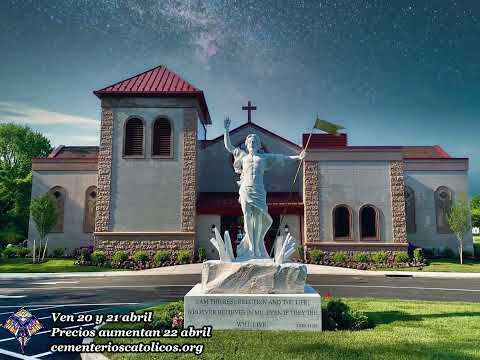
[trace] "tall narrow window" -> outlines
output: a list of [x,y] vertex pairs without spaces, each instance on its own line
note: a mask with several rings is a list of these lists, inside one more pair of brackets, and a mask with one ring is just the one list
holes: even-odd
[[377,209],[371,205],[364,205],[360,210],[360,232],[362,240],[379,240],[379,213]]
[[66,193],[64,188],[59,186],[55,186],[49,191],[53,198],[55,202],[56,210],[56,222],[54,227],[51,232],[54,233],[62,233],[64,230],[64,217],[65,201]]
[[405,196],[405,205],[406,223],[406,227],[407,233],[415,233],[416,231],[415,206],[415,194],[413,190],[413,189],[406,185],[404,190]]
[[125,125],[124,144],[124,156],[144,156],[144,125],[142,120],[137,118],[132,118],[128,119]]
[[435,192],[434,196],[435,198],[436,220],[438,233],[452,233],[448,224],[448,214],[452,206],[453,195],[452,191],[448,188],[444,186],[440,186]]
[[93,233],[95,226],[96,203],[97,193],[97,186],[91,186],[86,190],[85,197],[84,222],[84,233]]
[[350,208],[345,205],[340,205],[335,207],[333,211],[333,222],[334,240],[351,240],[352,228],[351,230],[352,224],[351,212]]
[[173,138],[172,133],[172,129],[171,124],[169,120],[164,118],[158,118],[154,123],[153,128],[152,155],[155,156],[165,157],[169,157],[173,156],[172,147]]

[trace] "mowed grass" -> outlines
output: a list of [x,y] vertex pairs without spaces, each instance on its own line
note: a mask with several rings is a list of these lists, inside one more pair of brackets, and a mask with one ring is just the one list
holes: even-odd
[[449,259],[441,258],[439,259],[429,259],[429,265],[422,267],[395,268],[380,268],[377,270],[390,271],[411,271],[434,272],[480,272],[480,260],[475,259],[464,259],[464,263],[462,264],[459,263],[459,259]]
[[75,265],[73,259],[48,259],[46,262],[38,264],[33,264],[31,258],[17,258],[13,259],[0,259],[0,273],[35,273],[52,272],[56,273],[65,272],[85,272],[106,271],[110,271],[113,269],[93,266],[83,266]]
[[[480,304],[461,302],[441,302],[369,299],[349,299],[345,301],[354,309],[364,311],[375,324],[375,328],[361,331],[315,332],[269,331],[213,331],[213,338],[205,339],[140,339],[136,338],[120,339],[96,339],[95,343],[103,343],[109,340],[116,344],[125,343],[149,343],[153,340],[157,340],[163,343],[202,343],[206,345],[203,355],[150,353],[138,354],[106,354],[111,359],[117,360],[150,359],[192,359],[196,358],[207,359],[279,359],[283,360],[292,359],[312,360],[325,359],[353,359],[357,360],[384,359],[466,359],[480,359]],[[135,328],[135,325],[116,324],[115,328]]]

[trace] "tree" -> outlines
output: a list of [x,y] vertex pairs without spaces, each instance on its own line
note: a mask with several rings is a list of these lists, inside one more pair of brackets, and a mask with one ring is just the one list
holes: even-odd
[[471,206],[472,216],[472,226],[476,227],[480,227],[480,194],[473,197],[470,202]]
[[9,229],[24,239],[28,231],[29,208],[31,192],[31,165],[33,157],[46,157],[52,149],[49,140],[40,133],[32,130],[28,127],[14,124],[0,124],[0,233]]
[[[36,225],[37,230],[40,236],[40,249],[42,249],[42,244],[44,239],[46,239],[43,251],[42,262],[44,259],[45,255],[48,244],[48,235],[56,224],[57,214],[56,206],[53,197],[48,193],[40,196],[32,199],[30,207],[31,211],[32,218]],[[35,253],[36,249],[34,247],[33,252],[35,260]],[[40,258],[40,254],[38,254],[38,258]]]
[[463,264],[463,242],[465,235],[471,231],[471,220],[470,222],[471,215],[470,206],[469,202],[465,199],[461,199],[456,202],[450,210],[448,214],[448,223],[451,230],[457,237],[459,247],[460,263]]

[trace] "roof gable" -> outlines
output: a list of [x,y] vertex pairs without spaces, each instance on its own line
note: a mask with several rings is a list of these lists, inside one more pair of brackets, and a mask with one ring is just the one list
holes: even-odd
[[[249,127],[253,128],[269,136],[271,136],[279,140],[289,146],[297,150],[301,150],[301,147],[293,142],[278,135],[252,122],[248,123],[248,122],[230,131],[230,137],[241,131]],[[219,141],[223,141],[223,134],[213,139],[203,141],[204,147],[207,147]]]
[[100,98],[107,96],[137,96],[160,97],[184,96],[191,97],[195,97],[198,101],[204,117],[206,124],[211,124],[210,116],[203,92],[199,89],[163,65],[161,65],[98,90],[94,91],[95,95]]

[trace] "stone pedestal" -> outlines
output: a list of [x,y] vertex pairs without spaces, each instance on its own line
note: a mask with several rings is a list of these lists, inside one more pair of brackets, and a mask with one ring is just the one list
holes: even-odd
[[237,262],[227,262],[216,260],[205,261],[202,265],[202,276],[201,291],[206,294],[210,293],[239,294],[237,293],[254,294],[300,294],[304,292],[304,288],[307,275],[307,268],[305,264],[293,263],[276,264],[272,259],[252,259],[252,260]]
[[320,296],[310,285],[305,285],[304,292],[296,294],[255,294],[227,293],[205,294],[202,290],[201,283],[197,285],[187,293],[184,299],[184,312],[185,326],[193,326],[197,328],[204,326],[211,325],[214,330],[221,329],[254,330],[288,330],[321,331],[321,301]]

